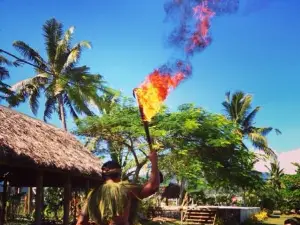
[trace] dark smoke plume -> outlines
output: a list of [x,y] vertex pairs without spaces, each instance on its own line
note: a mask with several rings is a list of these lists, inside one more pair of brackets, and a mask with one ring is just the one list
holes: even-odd
[[238,11],[239,5],[239,0],[169,0],[165,3],[164,7],[166,14],[166,20],[169,21],[170,20],[175,23],[175,28],[171,32],[168,38],[168,43],[181,49],[185,52],[188,57],[196,52],[200,52],[204,50],[208,46],[209,46],[212,40],[209,30],[212,17],[235,13]]

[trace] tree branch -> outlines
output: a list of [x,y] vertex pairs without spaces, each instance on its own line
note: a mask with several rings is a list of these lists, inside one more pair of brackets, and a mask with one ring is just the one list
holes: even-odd
[[141,151],[146,158],[148,158],[148,155],[141,149],[138,150]]
[[131,145],[129,145],[126,143],[129,150],[133,155],[137,168],[140,164],[138,160],[138,158],[135,151],[134,150],[132,143],[132,142],[130,139]]

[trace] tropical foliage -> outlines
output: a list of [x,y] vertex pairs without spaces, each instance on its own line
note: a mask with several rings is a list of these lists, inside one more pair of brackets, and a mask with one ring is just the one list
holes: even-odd
[[268,217],[267,211],[263,210],[257,213],[252,216],[253,220],[258,221],[256,222],[261,222],[265,221]]
[[296,168],[296,173],[299,174],[300,174],[300,163],[294,163],[296,162],[292,163]]
[[269,176],[269,180],[268,178],[270,185],[275,189],[273,190],[278,190],[282,188],[282,185],[281,180],[284,175],[284,173],[283,169],[280,168],[280,165],[278,161],[276,160],[274,160],[274,161],[270,163],[270,167],[266,166],[268,170]]
[[[278,135],[279,134],[282,133],[277,129],[270,127],[255,127],[255,117],[262,107],[258,106],[253,109],[251,105],[252,103],[253,97],[249,94],[239,91],[232,94],[227,91],[225,100],[222,104],[225,110],[225,115],[226,113],[227,118],[233,121],[239,125],[239,130],[245,139],[249,140],[255,148],[262,150],[269,155],[276,156],[272,149],[268,145],[266,136],[274,129]],[[247,148],[245,144],[244,143],[244,147]]]
[[[8,101],[13,101],[14,93],[11,89],[11,88],[8,84],[4,83],[4,80],[9,78],[9,72],[6,67],[6,66],[10,66],[15,65],[15,66],[19,65],[15,62],[14,63],[10,61],[2,55],[0,54],[0,103],[2,99],[3,100]],[[1,50],[0,52],[1,53]]]
[[[176,112],[170,112],[165,108],[156,116],[150,125],[150,131],[153,139],[159,147],[160,160],[160,164],[166,179],[171,178],[175,175],[181,185],[185,186],[188,182],[190,189],[194,189],[205,182],[209,182],[212,186],[220,188],[236,188],[253,186],[257,179],[260,180],[260,175],[252,171],[255,158],[253,153],[243,150],[241,143],[242,139],[235,124],[221,115],[213,114],[191,104],[185,104],[180,106]],[[135,180],[139,178],[140,171],[147,163],[148,148],[144,130],[139,115],[138,107],[133,106],[132,101],[128,100],[112,108],[110,114],[105,114],[101,116],[88,117],[80,121],[76,133],[89,138],[87,144],[97,154],[105,154],[120,162],[124,169],[125,173],[134,174]]]
[[[232,196],[236,194],[243,197],[243,202],[235,203],[250,206],[258,206],[271,210],[278,208],[288,211],[300,208],[300,180],[299,176],[300,168],[299,163],[293,163],[297,168],[297,175],[285,175],[275,156],[268,170],[269,178],[264,182],[261,173],[254,170],[254,165],[257,161],[256,155],[249,150],[246,143],[250,142],[254,147],[262,150],[269,155],[276,156],[267,141],[267,136],[272,130],[280,134],[280,130],[269,127],[255,127],[256,114],[261,110],[260,106],[252,108],[253,96],[239,91],[232,94],[228,92],[225,100],[222,104],[225,110],[225,115],[218,114],[209,112],[192,104],[183,104],[171,112],[165,105],[149,124],[150,131],[154,147],[159,152],[159,167],[164,176],[166,185],[171,180],[176,181],[180,187],[180,199],[183,200],[184,193],[188,193],[198,204],[232,204]],[[150,167],[148,160],[149,147],[139,112],[132,99],[119,97],[115,91],[107,87],[102,76],[98,74],[92,74],[87,66],[78,64],[84,49],[92,47],[89,41],[81,41],[72,45],[74,30],[72,26],[63,33],[63,25],[54,18],[46,21],[43,27],[43,35],[45,40],[46,58],[23,41],[17,41],[12,44],[22,57],[0,50],[0,101],[4,100],[12,107],[28,100],[32,112],[36,115],[39,109],[41,99],[46,100],[43,115],[45,121],[51,118],[53,114],[57,113],[64,129],[67,129],[66,116],[70,114],[75,119],[77,127],[74,133],[86,140],[86,144],[96,156],[113,159],[119,162],[123,169],[123,180],[131,179],[135,182],[140,182],[145,180]],[[44,214],[57,220],[60,216],[63,193],[61,188],[47,188],[44,193],[45,207]],[[9,77],[8,66],[17,66],[22,63],[32,65],[36,71],[34,76],[16,83],[11,87],[3,81]],[[268,213],[264,211],[254,216],[256,221],[263,221]],[[111,218],[114,202],[108,204],[111,211],[106,212],[101,205],[103,213],[99,222],[105,213]],[[117,187],[109,187],[112,195],[119,191]],[[15,62],[8,60],[3,54],[16,58]],[[103,201],[111,201],[111,197],[105,197]],[[94,202],[94,208],[99,206],[98,202]],[[79,118],[80,113],[87,117]],[[120,196],[120,203],[124,197]],[[120,206],[117,211],[122,210]]]
[[300,209],[300,173],[296,173],[298,174],[290,175],[284,175],[281,180],[283,187],[280,192],[281,192],[283,201],[282,200],[281,204],[283,211],[288,212],[290,212],[290,210]]
[[97,105],[101,109],[103,105],[105,97],[99,97],[99,92],[111,94],[108,88],[104,85],[104,81],[102,76],[98,74],[91,74],[88,67],[78,65],[83,49],[92,47],[89,41],[81,41],[73,45],[71,43],[75,29],[72,26],[63,33],[63,25],[55,19],[51,19],[46,21],[43,27],[43,35],[45,39],[45,45],[47,56],[46,60],[39,53],[23,41],[15,41],[13,45],[22,55],[25,59],[30,61],[35,68],[36,75],[30,78],[21,81],[13,85],[12,88],[17,94],[20,100],[24,101],[28,99],[31,110],[36,116],[39,106],[39,99],[43,94],[46,99],[44,113],[44,120],[50,119],[53,113],[58,113],[60,119],[64,128],[67,129],[66,120],[66,110],[67,108],[74,119],[78,119],[78,114],[93,115],[93,112],[88,105],[92,104]]
[[125,100],[111,107],[110,113],[103,114],[102,116],[92,116],[79,121],[78,126],[77,134],[88,138],[87,146],[93,150],[95,154],[102,155],[108,154],[113,159],[119,162],[123,167],[126,174],[133,166],[137,167],[135,171],[131,171],[127,176],[135,174],[135,179],[138,180],[138,175],[143,166],[145,166],[147,159],[148,148],[146,139],[144,137],[144,133],[139,116],[138,108],[133,106],[133,101]]
[[61,188],[47,187],[49,188],[45,188],[44,192],[45,210],[45,214],[49,217],[53,216],[57,221],[59,218],[59,210],[61,210],[63,205],[63,189]]

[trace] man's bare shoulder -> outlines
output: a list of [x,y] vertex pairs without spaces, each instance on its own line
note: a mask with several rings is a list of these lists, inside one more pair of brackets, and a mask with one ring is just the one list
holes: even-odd
[[137,184],[129,183],[126,185],[129,191],[130,196],[136,198],[140,200],[148,197],[154,194],[158,191],[155,188],[155,190],[150,187],[149,188],[149,183],[143,184]]
[[127,181],[126,182],[122,182],[122,183],[126,188],[128,191],[128,195],[129,193],[130,197],[137,198],[137,199],[141,198],[140,194],[143,188],[143,185],[134,183],[131,183]]

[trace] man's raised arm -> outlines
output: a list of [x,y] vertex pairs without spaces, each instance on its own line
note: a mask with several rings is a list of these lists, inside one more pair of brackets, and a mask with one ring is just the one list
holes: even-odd
[[80,215],[76,224],[77,225],[89,225],[88,207],[87,204],[88,204],[88,200],[87,198],[86,202],[85,202],[80,214]]
[[155,150],[150,152],[149,157],[151,164],[151,172],[150,177],[147,183],[145,184],[140,193],[140,197],[143,198],[145,198],[153,194],[158,190],[160,183],[160,177],[158,167],[158,158],[157,153]]

